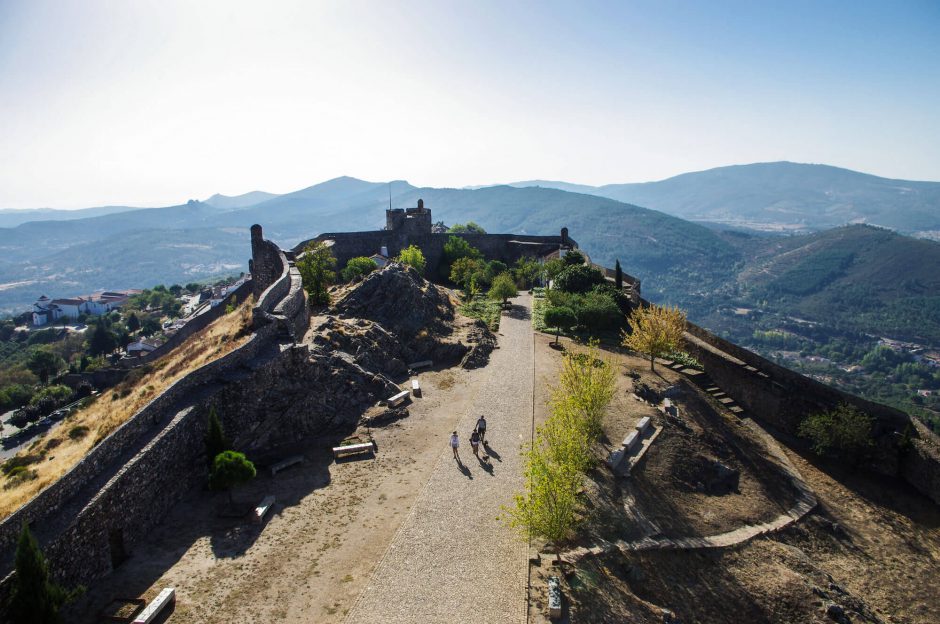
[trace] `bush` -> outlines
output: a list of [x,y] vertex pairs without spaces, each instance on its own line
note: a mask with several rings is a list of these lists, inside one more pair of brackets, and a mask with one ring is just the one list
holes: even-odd
[[88,434],[89,430],[88,426],[79,425],[71,428],[68,433],[69,438],[73,440],[79,440],[83,438]]
[[73,395],[73,391],[68,386],[60,385],[52,385],[42,389],[33,396],[30,401],[30,405],[34,406],[38,406],[51,403],[56,407],[69,401]]
[[854,406],[846,403],[841,403],[838,407],[830,411],[812,414],[804,419],[799,427],[799,435],[810,440],[813,449],[819,456],[833,450],[845,456],[853,456],[860,460],[874,444],[872,436],[873,417]]
[[586,259],[582,252],[576,250],[572,250],[567,252],[562,260],[567,266],[571,266],[584,265]]
[[606,281],[602,273],[596,268],[584,265],[569,266],[560,273],[554,280],[554,288],[571,293],[585,293],[591,290],[595,285],[604,284]]
[[426,262],[425,257],[421,249],[414,245],[409,245],[408,247],[402,250],[396,259],[397,261],[410,266],[414,268],[419,274],[423,275],[426,267]]
[[605,293],[591,292],[584,296],[575,311],[580,324],[591,330],[610,329],[618,327],[623,323],[624,317],[613,298]]
[[350,282],[359,277],[365,276],[378,268],[374,261],[367,257],[360,256],[352,258],[348,261],[341,273],[342,277],[346,282]]
[[491,299],[499,300],[504,303],[510,298],[518,295],[518,293],[514,279],[508,272],[502,272],[493,280],[493,284],[488,294]]
[[578,322],[574,312],[569,307],[550,307],[544,311],[543,317],[543,321],[546,327],[551,327],[555,328],[556,340],[557,345],[559,335],[561,331],[568,330]]

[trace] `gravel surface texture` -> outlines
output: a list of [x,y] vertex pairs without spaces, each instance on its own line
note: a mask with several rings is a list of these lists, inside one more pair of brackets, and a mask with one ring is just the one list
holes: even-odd
[[[498,518],[522,487],[521,446],[530,440],[533,414],[533,334],[530,319],[531,297],[525,296],[514,299],[512,309],[502,316],[498,349],[493,353],[473,408],[461,416],[458,427],[462,464],[454,460],[449,444],[451,430],[440,431],[441,452],[432,475],[347,618],[345,622],[423,622],[522,622],[526,616],[526,583],[527,543]],[[488,421],[487,441],[490,458],[488,464],[478,460],[471,451],[468,437],[481,413]]]

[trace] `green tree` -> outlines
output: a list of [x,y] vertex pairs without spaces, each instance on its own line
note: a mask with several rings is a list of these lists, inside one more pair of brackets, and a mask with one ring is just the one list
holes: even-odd
[[468,258],[482,262],[483,258],[483,254],[460,236],[449,236],[447,241],[444,245],[439,269],[440,275],[443,279],[448,279],[452,270],[452,265],[458,260],[462,258]]
[[500,300],[505,305],[508,299],[518,295],[517,287],[513,278],[507,271],[496,276],[490,289],[488,294],[490,298]]
[[88,351],[90,355],[95,356],[109,354],[117,348],[118,344],[118,340],[116,335],[108,326],[108,321],[105,319],[100,319],[95,324],[88,341]]
[[202,288],[201,284],[195,283],[189,283],[184,287],[188,292],[192,294],[196,294],[200,292]]
[[563,259],[564,263],[569,266],[576,266],[585,264],[586,259],[583,253],[577,250],[569,250],[565,255]]
[[325,243],[314,241],[307,245],[296,264],[302,278],[304,288],[308,293],[311,305],[327,305],[331,301],[327,290],[335,278],[335,272],[333,271],[336,261],[330,249]]
[[47,348],[33,348],[26,363],[27,368],[40,379],[41,383],[45,384],[60,370],[66,366],[65,360]]
[[448,233],[463,233],[486,234],[486,230],[471,220],[464,224],[456,224],[448,229]]
[[847,403],[842,403],[831,411],[812,414],[805,418],[801,423],[798,430],[800,435],[810,440],[814,451],[821,456],[832,449],[846,456],[862,459],[866,451],[873,446],[872,431],[874,420],[872,416]]
[[210,488],[214,490],[227,490],[230,504],[232,500],[232,490],[236,487],[249,481],[256,476],[256,470],[252,462],[247,459],[244,454],[230,450],[226,450],[214,457],[209,482]]
[[542,268],[545,279],[548,281],[554,280],[567,266],[563,260],[559,258],[551,258],[543,263]]
[[568,330],[578,322],[573,311],[568,307],[550,307],[544,311],[544,322],[547,327],[554,327],[556,330],[556,337],[555,344],[558,344],[559,335],[562,330]]
[[229,441],[226,437],[220,420],[217,414],[215,407],[211,406],[209,410],[207,428],[207,432],[205,438],[206,453],[208,466],[211,469],[215,459],[218,455],[227,450],[231,450],[231,445]]
[[127,329],[131,334],[137,331],[141,328],[141,324],[139,318],[135,312],[131,312],[128,317],[126,321],[126,325]]
[[29,402],[33,395],[31,388],[24,384],[12,384],[0,390],[0,411],[4,412],[13,409],[21,407]]
[[76,597],[83,590],[79,588],[70,592],[50,580],[47,562],[27,525],[23,523],[15,555],[15,571],[8,606],[11,621],[16,624],[54,624],[62,621],[60,610],[62,606]]
[[554,281],[554,287],[567,292],[580,293],[589,292],[595,285],[604,284],[606,280],[601,272],[597,268],[581,264],[567,266],[562,272],[558,274]]
[[367,257],[354,257],[349,260],[342,272],[342,277],[345,281],[350,282],[359,277],[365,276],[373,271],[377,268],[374,261]]
[[533,257],[525,256],[517,260],[514,266],[513,273],[516,280],[522,288],[531,288],[535,283],[541,271],[541,266]]
[[482,269],[481,262],[477,259],[469,257],[461,257],[454,261],[451,267],[449,277],[450,281],[459,286],[468,293],[471,277],[476,273]]
[[662,356],[679,349],[686,326],[686,315],[676,307],[666,307],[653,304],[648,307],[637,307],[630,316],[629,321],[631,333],[622,332],[622,345],[641,353],[647,354],[650,360],[651,370],[655,370],[655,358]]
[[148,315],[141,324],[140,334],[147,337],[151,336],[160,331],[162,327],[158,319]]
[[546,539],[553,544],[556,555],[560,552],[560,543],[570,535],[577,522],[578,493],[583,481],[582,473],[573,465],[552,461],[552,457],[541,448],[535,446],[524,454],[524,491],[514,497],[514,506],[508,510],[508,520],[511,527],[521,531],[525,536],[532,535]]
[[397,261],[410,266],[414,268],[418,273],[423,275],[426,267],[426,261],[423,253],[420,248],[415,245],[409,245],[408,247],[402,250],[396,259]]
[[623,284],[623,274],[619,259],[617,259],[615,263],[615,285],[618,290],[622,290]]
[[174,284],[168,288],[170,293],[176,297],[179,297],[182,292],[183,288],[180,284]]
[[553,409],[573,410],[578,416],[579,425],[592,440],[596,440],[602,433],[601,424],[615,391],[616,376],[613,364],[607,359],[599,358],[598,341],[590,341],[587,352],[577,353],[566,352],[563,362],[562,370],[559,376],[559,385],[552,395]]

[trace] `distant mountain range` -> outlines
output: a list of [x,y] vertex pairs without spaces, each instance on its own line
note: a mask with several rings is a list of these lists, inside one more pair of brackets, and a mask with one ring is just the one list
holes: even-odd
[[869,224],[890,228],[906,234],[940,239],[940,183],[893,180],[826,165],[775,162],[724,167],[676,176],[662,181],[631,184],[613,184],[596,187],[549,181],[512,182],[512,186],[540,186],[580,193],[588,193],[650,208],[689,220],[704,221],[758,230],[788,232],[816,231],[847,224]]
[[[920,234],[940,229],[940,184],[892,181],[825,166],[776,163],[723,168],[646,184],[593,187],[540,181],[467,189],[416,188],[406,182],[374,183],[345,176],[280,196],[257,191],[234,197],[220,195],[171,207],[143,209],[113,207],[71,211],[0,211],[0,245],[0,311],[25,311],[38,295],[75,296],[101,288],[117,289],[202,280],[247,270],[249,225],[262,223],[267,237],[286,247],[323,232],[381,229],[390,199],[393,206],[412,206],[422,197],[436,220],[450,224],[475,221],[491,232],[554,234],[565,226],[596,262],[610,266],[619,258],[625,270],[643,280],[643,292],[654,300],[670,300],[687,307],[695,318],[703,318],[727,297],[740,296],[782,302],[799,313],[820,314],[849,283],[853,288],[867,285],[884,305],[900,299],[940,296],[940,286],[925,273],[940,265],[940,245],[866,227],[841,228],[808,236],[781,237],[754,230],[735,231],[743,225],[816,230],[853,221],[869,221]],[[831,272],[816,282],[817,290],[801,292],[791,284],[805,281],[811,267],[800,269],[796,259],[812,265],[818,256],[831,263]],[[724,229],[680,218],[666,212],[735,225]],[[624,202],[632,197],[655,210]]]

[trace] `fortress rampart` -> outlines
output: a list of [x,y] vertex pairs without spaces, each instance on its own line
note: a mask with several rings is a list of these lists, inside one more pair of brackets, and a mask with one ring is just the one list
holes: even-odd
[[328,243],[337,262],[337,268],[341,270],[352,257],[371,257],[385,247],[388,257],[394,257],[410,245],[416,245],[423,251],[427,264],[427,275],[435,275],[443,255],[444,246],[451,236],[459,236],[481,251],[487,259],[499,260],[510,265],[520,258],[527,256],[540,258],[560,249],[571,249],[579,247],[569,236],[565,227],[558,236],[539,236],[504,234],[455,233],[432,233],[431,210],[424,207],[423,200],[419,200],[417,208],[387,210],[386,230],[355,232],[325,233],[299,244],[291,252],[299,255],[311,241]]
[[[258,246],[262,263],[253,258],[252,264],[260,267],[258,286],[268,280],[254,309],[255,329],[248,342],[222,357],[203,366],[173,384],[104,439],[62,477],[0,523],[0,573],[6,576],[0,584],[0,599],[8,592],[16,541],[22,524],[28,524],[45,552],[55,579],[67,584],[88,583],[109,572],[125,558],[132,547],[155,526],[187,490],[206,479],[204,441],[208,404],[224,404],[223,422],[231,437],[244,441],[244,432],[254,430],[269,413],[243,401],[228,401],[224,397],[245,391],[239,382],[255,377],[252,389],[264,395],[262,378],[268,368],[278,369],[277,358],[296,363],[290,349],[284,351],[280,345],[289,344],[306,330],[309,318],[299,274],[272,242]],[[276,379],[268,377],[268,383],[276,383]]]

